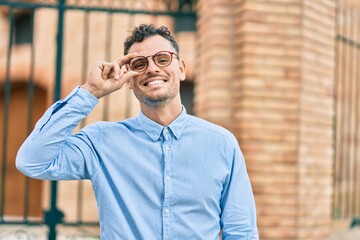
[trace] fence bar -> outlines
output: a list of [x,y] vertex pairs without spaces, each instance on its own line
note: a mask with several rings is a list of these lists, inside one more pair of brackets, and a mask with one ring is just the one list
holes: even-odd
[[1,198],[0,215],[2,221],[4,219],[5,209],[5,202],[6,196],[5,198],[6,188],[6,180],[7,158],[7,146],[8,130],[9,116],[10,94],[11,94],[10,69],[12,50],[14,30],[14,12],[13,8],[10,8],[9,17],[9,40],[7,56],[6,75],[5,89],[4,100],[4,112],[3,135],[3,144],[2,161],[1,184],[1,195],[0,193]]
[[[28,104],[27,125],[27,135],[31,134],[33,122],[32,121],[33,110],[34,100],[34,79],[35,57],[34,38],[34,34],[32,34],[31,45],[30,59],[31,59],[29,80],[28,89]],[[30,178],[26,177],[25,180],[25,188],[24,209],[24,220],[27,224],[28,220],[29,213],[30,191]],[[35,9],[32,9],[31,12],[32,19],[31,20],[31,25],[32,29],[34,29]]]
[[[105,59],[108,61],[112,61],[111,56],[112,38],[112,33],[113,19],[113,15],[114,14],[110,13],[107,15],[106,32],[106,38],[105,40],[106,44],[106,48]],[[103,102],[104,100],[103,109],[103,121],[108,121],[109,119],[109,95],[108,95],[104,97]]]
[[0,5],[4,5],[8,6],[12,8],[24,8],[28,9],[43,8],[55,8],[55,9],[59,6],[56,4],[51,4],[30,2],[24,2],[26,1],[19,2],[15,2],[7,0],[0,0]]
[[[339,207],[341,204],[341,197],[340,193],[341,185],[341,180],[340,176],[341,172],[341,164],[340,157],[341,155],[338,147],[340,143],[341,134],[339,126],[341,119],[339,114],[335,114],[335,133],[334,140],[335,144],[334,149],[335,154],[334,185],[334,202],[333,213],[334,217],[338,217],[340,215],[339,211]],[[339,37],[342,32],[343,16],[343,10],[337,1],[337,14],[336,25],[337,31],[336,58],[336,73],[335,86],[336,92],[335,99],[342,99],[341,85],[339,82],[340,77],[342,73],[342,65],[339,60],[342,52],[343,46],[342,42],[341,42]],[[334,111],[337,113],[339,112],[339,108],[342,106],[340,102],[335,100],[335,107]]]
[[[352,216],[354,212],[355,207],[356,181],[356,174],[357,160],[354,154],[356,151],[356,141],[355,137],[356,127],[355,129],[356,123],[356,89],[357,57],[357,49],[353,47],[352,50],[352,60],[350,65],[352,74],[349,95],[350,100],[349,105],[350,110],[349,121],[349,129],[350,127],[349,136],[350,141],[349,152],[350,174],[349,173],[350,178],[349,187],[349,215]],[[351,24],[352,33],[351,38],[356,41],[357,33],[357,24],[356,24],[357,12],[356,10],[352,9],[352,13]]]
[[[355,137],[353,158],[355,159],[354,174],[355,177],[354,182],[355,182],[354,187],[354,196],[353,194],[354,202],[354,215],[360,216],[360,209],[360,175],[359,177],[360,171],[360,160],[358,147],[360,143],[359,138],[359,132],[360,124],[359,125],[360,118],[359,116],[360,112],[359,110],[360,106],[359,101],[360,103],[360,72],[359,67],[355,67],[356,71],[355,80],[355,87],[354,85],[355,93],[355,98],[354,103],[355,115],[354,138]],[[359,25],[358,23],[359,19],[359,15],[357,12],[356,17],[356,30],[357,28],[356,40],[359,41],[360,39],[360,32],[358,29]],[[360,66],[360,51],[357,47],[356,52],[356,66]]]
[[[58,13],[58,29],[57,38],[56,61],[55,85],[54,92],[54,102],[59,100],[61,97],[61,90],[62,68],[63,44],[64,16],[64,11],[65,11],[64,7],[66,0],[59,0]],[[49,231],[48,238],[50,240],[56,240],[56,225],[62,221],[64,215],[57,207],[57,196],[58,186],[57,181],[51,181],[51,199],[50,210],[46,212],[45,216],[45,220],[49,227]]]
[[[66,10],[77,10],[97,12],[109,12],[116,13],[137,14],[141,14],[159,16],[169,16],[176,17],[180,16],[187,17],[196,17],[196,13],[192,10],[186,11],[181,9],[175,10],[164,10],[160,11],[152,10],[147,10],[127,8],[121,8],[105,6],[94,6],[78,5],[72,4],[74,5],[67,5],[65,4],[61,7]],[[25,1],[12,2],[8,0],[0,0],[0,5],[5,5],[13,7],[26,8],[52,8],[56,9],[60,7],[60,4],[50,4],[38,2],[23,2]],[[60,3],[63,0],[59,0]]]
[[[346,97],[344,94],[344,89],[346,89],[347,75],[347,67],[348,45],[343,42],[344,46],[343,51],[341,54],[341,75],[339,76],[339,82],[343,91],[342,90],[341,99],[339,99],[341,106],[338,113],[341,119],[338,126],[340,129],[340,135],[338,136],[339,140],[339,149],[338,147],[339,152],[341,171],[339,175],[340,179],[340,183],[339,192],[340,196],[339,203],[339,208],[340,216],[343,216],[345,209],[345,205],[346,199],[345,195],[346,183],[346,174],[347,166],[343,160],[346,153],[346,139],[344,135],[344,129],[346,125]],[[348,32],[346,26],[348,22],[347,8],[344,12],[344,26],[340,26],[343,28],[343,33],[346,37]]]
[[[82,54],[83,58],[82,63],[82,67],[81,84],[85,83],[88,76],[88,69],[89,37],[89,19],[90,13],[89,11],[85,11],[84,19],[83,40],[83,45]],[[82,202],[83,200],[83,190],[84,186],[83,181],[78,181],[77,202],[77,222],[80,223],[82,222],[83,212]],[[86,125],[86,119],[84,119],[80,122],[79,127],[82,128]]]
[[[131,93],[130,91],[126,91],[126,97],[125,114],[125,118],[127,118],[131,116],[132,104],[131,105],[132,98]],[[134,27],[134,25],[135,19],[134,21],[135,15],[131,14],[130,13],[128,25],[128,29],[130,29]]]
[[[343,171],[343,183],[342,181],[343,203],[342,213],[346,218],[349,214],[349,207],[348,203],[349,193],[350,172],[349,159],[349,151],[350,139],[348,138],[348,134],[350,129],[349,126],[348,117],[350,114],[351,110],[349,107],[349,103],[351,99],[348,94],[344,94],[349,91],[351,82],[351,73],[349,70],[349,66],[352,60],[351,55],[351,46],[347,44],[346,46],[345,53],[344,61],[345,65],[344,67],[345,71],[343,75],[344,79],[343,83],[344,87],[343,89],[345,92],[343,93],[344,99],[343,116],[344,116],[342,124],[343,133],[344,137],[342,142],[343,142],[342,150],[343,155],[342,156],[344,166]],[[350,40],[351,32],[351,25],[349,24],[351,21],[351,8],[347,8],[346,14],[346,27],[345,34]]]
[[335,155],[334,198],[334,216],[342,218],[352,218],[351,227],[360,225],[360,158],[359,154],[360,136],[360,77],[360,71],[359,67],[360,61],[360,32],[358,28],[359,13],[358,9],[354,9],[348,2],[343,2],[344,5],[338,5],[337,16],[338,21],[337,32],[337,54],[336,85],[336,118]]
[[[348,103],[348,110],[349,110],[347,119],[348,119],[347,125],[348,127],[348,132],[346,132],[348,141],[348,150],[345,152],[347,153],[348,171],[347,175],[348,177],[348,185],[347,214],[349,216],[351,216],[352,210],[352,203],[353,201],[352,194],[354,190],[353,185],[353,175],[354,161],[352,153],[354,148],[353,134],[354,128],[353,130],[354,120],[353,122],[354,117],[353,112],[354,114],[353,102],[354,104],[354,90],[355,74],[356,49],[349,45],[350,56],[349,54],[349,63],[348,68],[349,74]],[[354,27],[355,27],[353,19],[354,19],[355,13],[354,9],[350,9],[350,15],[349,30],[350,30],[349,34],[351,39],[355,39],[355,31]]]

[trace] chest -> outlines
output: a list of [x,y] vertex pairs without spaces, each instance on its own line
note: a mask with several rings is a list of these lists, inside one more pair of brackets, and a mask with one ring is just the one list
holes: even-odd
[[224,183],[229,174],[230,170],[225,152],[218,148],[213,148],[211,143],[194,139],[185,139],[185,141],[179,141],[174,138],[166,141],[146,141],[142,138],[129,138],[124,140],[110,141],[107,144],[112,146],[112,151],[104,152],[101,157],[103,162],[103,171],[106,171],[109,176],[108,178],[116,182],[118,186],[124,185],[118,190],[125,189],[131,189],[136,194],[141,192],[152,196],[162,196],[167,195],[174,199],[178,199],[179,196],[189,202],[194,201],[205,201],[208,199],[219,199],[223,188]]

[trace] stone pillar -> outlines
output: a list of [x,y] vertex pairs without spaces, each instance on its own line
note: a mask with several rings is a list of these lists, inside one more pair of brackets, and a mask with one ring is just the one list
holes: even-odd
[[258,223],[261,239],[321,239],[329,234],[332,220],[331,214],[333,185],[332,181],[333,165],[333,137],[335,46],[335,1],[325,0],[316,1],[308,0],[276,0],[272,1],[260,0],[199,0],[199,12],[197,47],[200,58],[196,81],[196,113],[200,116],[228,127],[237,137],[245,157],[256,200],[258,215]]

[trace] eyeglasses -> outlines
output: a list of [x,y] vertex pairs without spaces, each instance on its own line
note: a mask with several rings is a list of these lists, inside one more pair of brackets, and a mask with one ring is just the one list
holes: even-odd
[[153,55],[147,56],[139,56],[132,59],[128,62],[128,66],[134,71],[138,72],[142,72],[146,70],[148,66],[149,62],[148,63],[148,58],[151,57],[153,61],[157,66],[162,68],[170,65],[174,55],[177,59],[178,57],[174,52],[166,51],[160,51]]

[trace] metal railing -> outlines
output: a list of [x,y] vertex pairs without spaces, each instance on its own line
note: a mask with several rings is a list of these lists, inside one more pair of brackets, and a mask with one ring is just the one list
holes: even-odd
[[[64,212],[58,208],[58,182],[54,181],[50,182],[49,207],[43,211],[41,202],[43,198],[43,182],[27,178],[19,174],[14,167],[16,150],[31,131],[39,115],[36,111],[44,112],[45,108],[46,95],[52,96],[52,101],[60,100],[63,81],[64,27],[67,12],[76,11],[82,11],[84,16],[82,33],[83,37],[82,58],[80,82],[84,79],[87,73],[88,57],[91,50],[89,46],[89,29],[91,24],[90,13],[99,12],[106,14],[106,37],[104,55],[107,60],[111,58],[112,35],[115,14],[128,14],[130,18],[136,15],[167,16],[175,18],[188,18],[195,19],[194,5],[196,1],[186,0],[173,1],[175,0],[152,1],[114,0],[94,0],[90,1],[74,0],[54,0],[40,1],[0,0],[0,25],[8,30],[7,38],[0,33],[0,55],[0,110],[1,114],[0,127],[1,138],[0,143],[0,225],[10,224],[15,226],[19,224],[32,225],[45,225],[48,229],[48,240],[56,239],[58,225],[75,226],[98,226],[98,221],[84,221],[82,208],[83,196],[83,182],[79,180],[76,194],[77,203],[76,220],[70,221],[64,220]],[[54,74],[50,79],[45,79],[54,83],[52,92],[47,92],[34,81],[36,73],[36,46],[33,33],[30,41],[26,46],[30,48],[29,64],[22,71],[29,72],[25,79],[19,81],[18,77],[13,75],[13,63],[19,60],[14,58],[14,53],[19,47],[15,45],[15,30],[16,18],[19,12],[27,12],[32,16],[30,25],[34,28],[38,11],[45,9],[55,10],[57,15],[56,36],[48,36],[56,38],[54,66]],[[21,105],[23,119],[15,119],[16,100],[25,95],[26,106]],[[108,98],[105,98],[102,119],[106,121],[109,117]],[[14,234],[25,234],[23,229],[17,229]],[[18,142],[14,143],[9,139],[15,136]],[[20,135],[16,133],[19,129],[23,130]],[[129,114],[130,109],[127,109],[125,115]],[[39,209],[34,211],[32,205]],[[85,120],[80,125],[85,126]],[[39,111],[39,104],[43,107]],[[6,27],[3,21],[7,22]],[[6,38],[7,43],[3,44]]]

